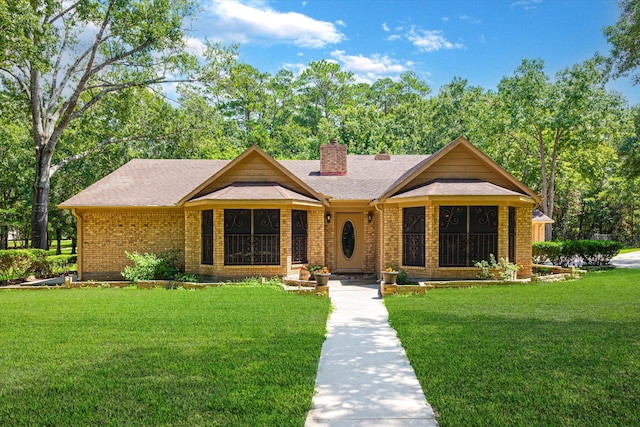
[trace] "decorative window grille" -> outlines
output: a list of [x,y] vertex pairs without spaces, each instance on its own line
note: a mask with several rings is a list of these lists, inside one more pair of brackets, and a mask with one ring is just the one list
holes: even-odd
[[508,239],[509,249],[508,254],[510,262],[515,262],[515,246],[516,224],[516,209],[513,207],[509,207],[509,224]]
[[213,265],[213,210],[204,210],[201,214],[201,240],[202,244],[201,261],[202,264]]
[[468,267],[481,260],[489,260],[490,253],[497,257],[498,249],[498,206],[441,206],[439,222],[439,265],[443,267]]
[[295,263],[308,263],[307,254],[307,232],[308,228],[307,217],[307,211],[303,210],[292,210],[292,261]]
[[280,265],[280,209],[225,209],[224,214],[224,265]]
[[425,266],[425,207],[403,208],[403,259],[402,264],[406,266]]

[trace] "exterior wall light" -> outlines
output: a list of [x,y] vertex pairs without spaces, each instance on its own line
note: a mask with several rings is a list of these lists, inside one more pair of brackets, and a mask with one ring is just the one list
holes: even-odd
[[331,222],[331,214],[332,213],[328,212],[326,214],[326,220],[328,224]]
[[369,223],[371,223],[373,218],[373,212],[369,211],[367,214],[367,218]]

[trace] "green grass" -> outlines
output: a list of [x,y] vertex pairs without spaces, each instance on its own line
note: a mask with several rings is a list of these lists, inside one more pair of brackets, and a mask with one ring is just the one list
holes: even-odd
[[311,404],[318,361],[324,337],[330,304],[328,299],[288,294],[274,286],[226,286],[198,291],[118,289],[84,289],[37,291],[0,291],[0,425],[73,425],[288,426],[302,426]]
[[547,284],[434,290],[423,296],[398,296],[385,299],[392,325],[396,328],[429,402],[440,415],[440,426],[628,426],[640,424],[640,271],[623,269],[591,274],[579,281]]
[[625,248],[620,250],[619,254],[622,254],[632,252],[640,251],[640,248]]

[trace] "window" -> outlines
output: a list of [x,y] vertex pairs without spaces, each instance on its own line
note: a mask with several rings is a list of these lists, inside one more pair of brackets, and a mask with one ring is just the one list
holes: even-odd
[[513,207],[509,207],[509,229],[508,233],[509,241],[509,261],[515,262],[515,245],[516,213],[516,209]]
[[225,265],[280,265],[280,211],[276,209],[224,209],[224,261]]
[[202,243],[201,262],[202,264],[213,265],[213,210],[204,210],[201,214],[201,239]]
[[295,263],[308,263],[307,254],[307,231],[308,227],[307,220],[307,211],[301,210],[292,210],[292,261]]
[[425,266],[425,207],[414,207],[412,208],[403,208],[403,265],[410,266]]
[[439,222],[439,265],[443,267],[468,267],[481,260],[489,260],[490,253],[497,257],[498,247],[498,206],[441,206]]

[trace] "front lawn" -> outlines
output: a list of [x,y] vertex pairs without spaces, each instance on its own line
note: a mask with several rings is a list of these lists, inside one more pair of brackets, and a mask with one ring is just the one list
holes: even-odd
[[0,425],[131,425],[302,426],[311,404],[317,367],[325,332],[330,305],[329,299],[287,294],[275,286],[225,286],[196,291],[119,289],[84,289],[37,291],[0,291]]
[[385,299],[393,327],[397,330],[429,402],[440,415],[441,426],[640,426],[640,271],[623,269],[590,274],[580,281],[529,285],[434,290],[423,296],[396,296]]

